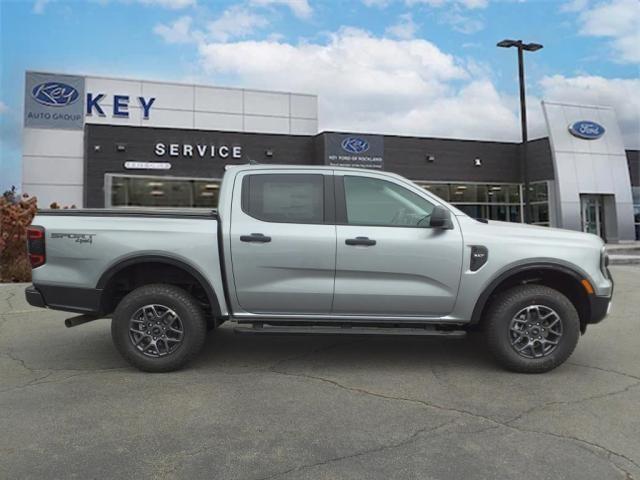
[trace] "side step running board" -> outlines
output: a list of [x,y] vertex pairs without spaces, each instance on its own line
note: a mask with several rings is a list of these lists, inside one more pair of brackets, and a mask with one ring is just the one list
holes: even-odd
[[347,326],[343,327],[339,326],[295,326],[281,325],[256,324],[248,326],[239,326],[234,328],[234,332],[240,334],[265,334],[278,335],[282,334],[305,335],[309,334],[324,335],[363,335],[416,336],[440,336],[460,338],[466,336],[466,331],[462,330],[441,330],[437,329],[433,326],[428,326],[419,328],[411,327],[371,327]]

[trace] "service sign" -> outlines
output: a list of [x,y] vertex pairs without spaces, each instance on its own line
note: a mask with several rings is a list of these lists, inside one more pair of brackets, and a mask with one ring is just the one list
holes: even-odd
[[325,136],[325,164],[335,166],[368,168],[379,169],[383,169],[384,137],[380,135],[347,134],[337,133],[327,133]]
[[84,84],[84,77],[68,75],[46,74],[27,72],[25,86],[25,99],[24,122],[25,127],[81,130],[83,128],[85,91]]

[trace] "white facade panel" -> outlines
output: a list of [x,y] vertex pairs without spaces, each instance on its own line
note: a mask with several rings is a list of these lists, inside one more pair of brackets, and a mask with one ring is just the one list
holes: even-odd
[[235,89],[195,86],[195,111],[228,113],[243,114],[243,90]]
[[[635,238],[633,213],[632,208],[631,185],[625,148],[614,111],[611,107],[575,105],[550,102],[542,103],[550,139],[558,199],[559,226],[574,229],[582,229],[582,195],[605,195],[610,197],[603,197],[605,221],[608,225],[606,234],[608,241],[631,240]],[[581,121],[594,122],[605,128],[601,138],[591,139],[580,138],[570,133],[569,126]]]
[[169,109],[193,111],[194,107],[194,94],[195,86],[189,85],[170,84],[150,82],[142,82],[142,95],[148,100],[149,96],[156,98],[155,102],[152,108],[154,114],[161,109]]
[[85,82],[85,88],[86,92],[93,94],[94,98],[100,94],[106,95],[100,102],[101,106],[107,105],[113,106],[113,95],[119,95],[130,96],[130,105],[137,104],[137,97],[142,95],[142,81],[113,79],[97,77],[86,77]]
[[289,118],[283,117],[275,117],[259,116],[245,115],[244,120],[244,131],[248,132],[265,133],[273,133],[290,134],[290,122]]
[[45,129],[33,128],[25,128],[23,131],[23,156],[53,156],[76,157],[84,158],[84,132],[80,130]]
[[85,123],[92,124],[124,125],[129,126],[140,126],[147,123],[148,119],[144,120],[144,124],[142,121],[142,109],[138,107],[128,107],[128,117],[116,116],[112,116],[112,107],[104,105],[103,106],[109,108],[108,114],[104,116],[97,115],[85,116]]
[[75,206],[79,208],[83,207],[83,186],[50,184],[33,184],[23,183],[23,192],[27,193],[31,196],[37,197],[39,208],[49,208],[50,205],[55,202],[60,206]]
[[300,135],[315,135],[317,132],[317,119],[309,119],[291,118],[291,124],[290,133]]
[[170,110],[156,109],[150,117],[149,119],[144,121],[143,125],[153,127],[178,128],[183,128],[190,129],[194,128],[194,111]]
[[276,93],[246,90],[244,92],[244,113],[251,115],[266,115],[288,117],[290,114],[290,95],[286,93]]
[[317,97],[310,95],[291,94],[291,116],[296,118],[311,119],[317,119]]
[[76,185],[83,186],[83,181],[84,161],[83,157],[63,157],[23,156],[23,183],[27,184],[53,184]]
[[195,122],[194,129],[211,130],[238,131],[243,131],[243,119],[242,115],[234,114],[218,113],[200,112],[196,111],[195,114]]

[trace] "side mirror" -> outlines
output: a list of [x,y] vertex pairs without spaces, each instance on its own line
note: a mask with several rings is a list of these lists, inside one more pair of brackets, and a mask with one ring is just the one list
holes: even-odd
[[453,228],[450,211],[441,206],[435,206],[430,216],[430,220],[429,227],[434,228],[451,229]]

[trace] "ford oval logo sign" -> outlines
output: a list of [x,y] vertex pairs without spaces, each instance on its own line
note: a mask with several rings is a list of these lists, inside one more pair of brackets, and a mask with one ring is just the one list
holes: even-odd
[[603,136],[605,132],[605,128],[599,124],[595,122],[591,121],[579,121],[574,123],[569,126],[569,130],[572,135],[579,138],[589,140],[594,140],[599,138]]
[[342,149],[350,153],[357,154],[365,152],[369,149],[369,143],[365,140],[361,138],[355,137],[348,137],[342,141],[341,145]]
[[32,94],[33,99],[42,105],[56,107],[62,107],[70,105],[76,102],[79,98],[79,93],[77,89],[70,85],[59,82],[47,82],[36,85],[33,89]]

